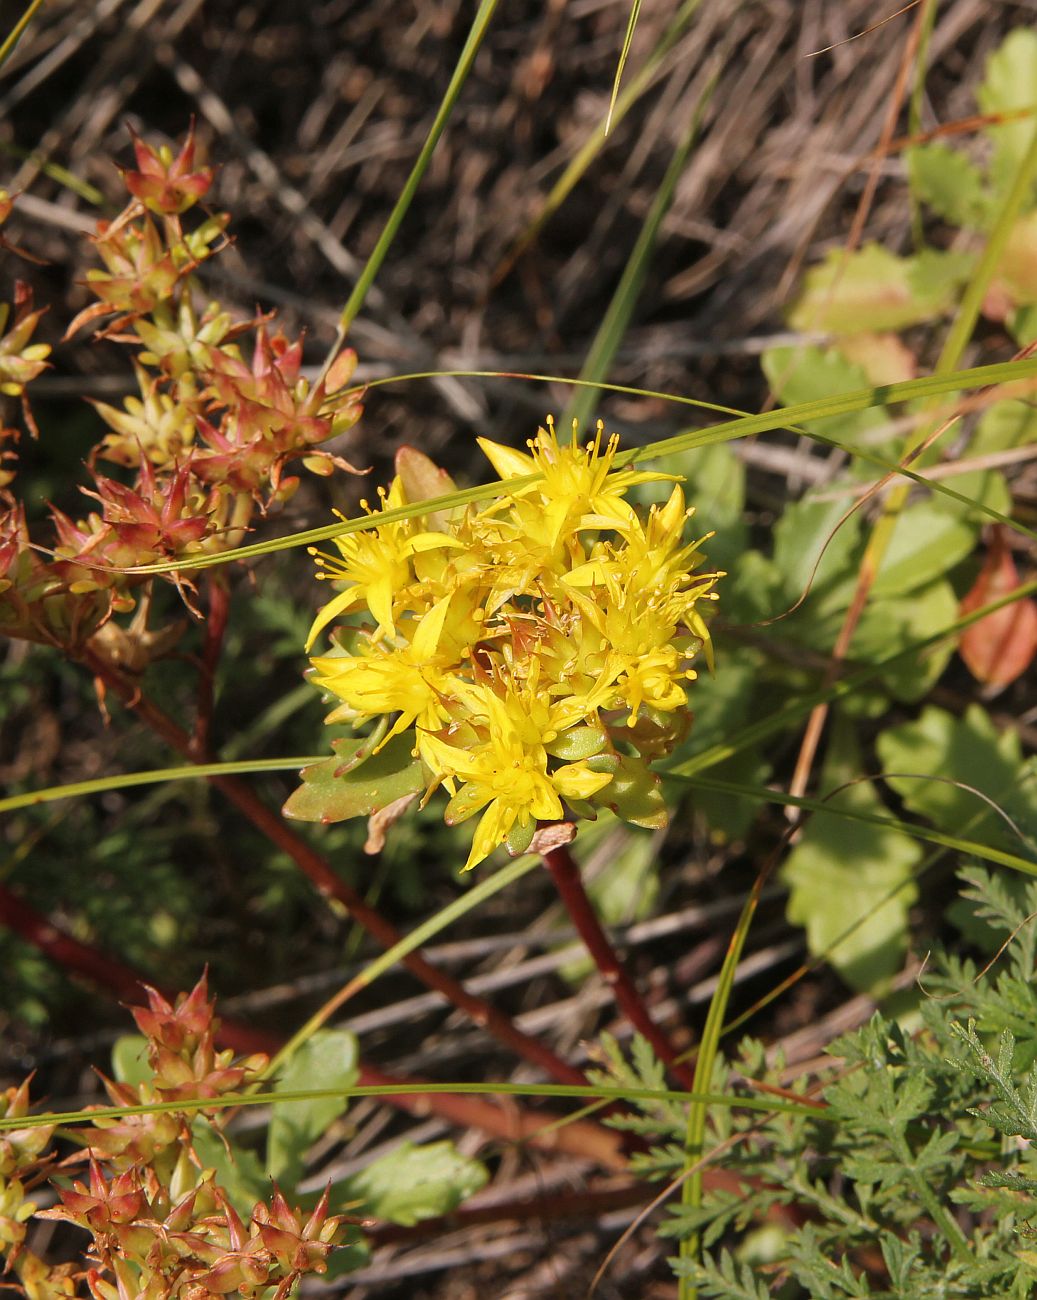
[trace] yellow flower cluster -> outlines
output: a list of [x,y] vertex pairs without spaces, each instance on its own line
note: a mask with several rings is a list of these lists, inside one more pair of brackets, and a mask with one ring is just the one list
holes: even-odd
[[[491,506],[378,524],[379,514],[407,504],[406,475],[396,477],[367,529],[335,538],[338,556],[319,555],[320,576],[345,585],[312,624],[307,651],[321,631],[341,616],[352,615],[333,652],[312,658],[316,684],[341,702],[328,722],[384,720],[381,743],[408,732],[428,773],[428,795],[442,784],[451,795],[445,818],[452,825],[482,811],[466,869],[504,842],[514,854],[528,848],[538,822],[559,820],[568,808],[590,816],[597,805],[638,821],[630,793],[655,784],[646,764],[670,749],[687,727],[687,683],[697,675],[689,662],[702,650],[710,663],[710,640],[698,603],[714,599],[717,573],[693,574],[703,559],[698,543],[684,543],[684,524],[692,513],[672,475],[615,466],[618,438],[604,439],[601,423],[588,445],[560,444],[550,417],[525,454],[481,438],[479,443],[505,487]],[[674,481],[669,499],[640,516],[624,496],[637,483]],[[421,456],[429,476],[442,473]],[[412,489],[414,502],[433,494]]]

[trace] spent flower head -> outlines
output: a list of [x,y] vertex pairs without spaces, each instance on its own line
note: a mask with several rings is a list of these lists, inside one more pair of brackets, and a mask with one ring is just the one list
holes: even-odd
[[398,518],[400,509],[453,489],[448,477],[411,448],[398,457],[398,473],[365,527],[336,537],[337,556],[315,553],[321,577],[341,585],[313,622],[306,649],[330,625],[342,619],[332,651],[312,658],[316,684],[339,702],[328,721],[376,727],[372,754],[404,735],[424,770],[426,800],[439,785],[449,793],[446,822],[458,823],[480,814],[466,868],[476,865],[502,843],[515,853],[528,848],[538,824],[606,808],[639,825],[662,825],[666,813],[649,763],[668,752],[688,730],[688,690],[700,652],[712,666],[705,613],[720,574],[696,572],[705,560],[698,543],[685,540],[684,527],[691,514],[676,483],[665,501],[641,515],[626,495],[637,484],[673,480],[675,476],[617,465],[617,437],[605,438],[601,423],[591,441],[560,440],[550,417],[524,453],[481,438],[479,443],[502,481],[502,493],[492,504]]

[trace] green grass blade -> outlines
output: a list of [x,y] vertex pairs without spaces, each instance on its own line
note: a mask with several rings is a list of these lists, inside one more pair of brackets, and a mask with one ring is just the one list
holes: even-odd
[[612,121],[623,73],[628,59],[636,26],[640,12],[641,0],[633,0],[627,27],[614,81],[609,107],[604,126],[604,136],[608,135],[611,128]]
[[[580,381],[585,385],[606,379],[617,351],[627,330],[643,286],[662,222],[672,203],[675,189],[699,134],[702,120],[718,79],[714,72],[700,94],[689,125],[675,150],[615,291],[592,343],[580,374]],[[588,422],[600,389],[581,385],[561,419],[563,432],[574,420],[582,426]]]
[[866,813],[821,799],[794,796],[782,791],[699,775],[692,778],[678,778],[693,787],[734,795],[754,801],[794,807],[813,812],[822,812],[854,821],[904,833],[918,840],[968,856],[976,857],[1033,876],[1037,876],[1037,860],[1026,858],[979,842],[887,816]]
[[[605,143],[608,133],[604,125],[594,130],[565,169],[547,196],[535,218],[516,241],[505,260],[505,266],[509,267],[535,239],[542,228],[561,206],[594,161]],[[610,118],[610,126],[616,126],[649,87],[662,60],[683,34],[703,0],[684,0],[667,30],[640,70],[616,100]]]
[[431,1095],[477,1095],[606,1101],[642,1100],[649,1103],[682,1103],[691,1098],[709,1105],[721,1105],[762,1113],[818,1116],[817,1105],[802,1104],[771,1096],[733,1096],[729,1094],[702,1094],[628,1086],[515,1083],[424,1082],[419,1084],[399,1083],[324,1089],[319,1088],[188,1098],[123,1107],[116,1106],[0,1117],[0,1132],[54,1125],[69,1127],[135,1116],[217,1110],[346,1097],[351,1099]]
[[0,68],[4,65],[14,50],[35,14],[42,6],[44,0],[31,0],[22,16],[11,30],[0,46]]
[[[617,465],[640,462],[749,435],[796,426],[802,422],[932,396],[1002,384],[1037,375],[1037,356],[858,390],[733,419],[711,426],[692,430],[621,453],[616,460]],[[372,518],[366,515],[223,552],[128,568],[126,573],[153,574],[208,568],[235,561],[268,555],[298,546],[311,545],[372,526]],[[377,522],[388,523],[499,497],[504,489],[500,481],[468,488],[420,503],[378,513]],[[681,405],[704,405],[691,399],[624,386],[595,383],[612,391],[658,396]],[[581,382],[557,377],[525,374],[512,377],[548,382]],[[443,375],[501,376],[501,372],[443,371]],[[927,486],[967,501],[942,485],[919,478]],[[535,476],[508,480],[509,487],[517,487],[533,481]],[[986,507],[970,502],[980,513],[992,514]],[[899,471],[909,478],[919,477],[906,470]]]
[[[703,1159],[706,1124],[710,1105],[708,1089],[714,1070],[731,994],[744,947],[759,898],[764,878],[762,872],[746,900],[728,947],[710,1004],[697,1055],[692,1093],[689,1102],[684,1148],[684,1168],[691,1171],[681,1187],[682,1205],[688,1208],[701,1206],[703,1194]],[[700,1248],[700,1233],[694,1233],[681,1238],[678,1257],[685,1259],[697,1258]],[[689,1278],[680,1278],[678,1292],[679,1300],[695,1300],[697,1290]]]
[[1012,186],[1004,201],[982,254],[972,274],[934,370],[937,375],[947,374],[955,368],[974,331],[986,292],[1003,255],[1006,242],[1028,196],[1037,170],[1037,130],[1035,130],[1028,149],[1020,165]]
[[302,767],[325,760],[327,754],[190,765],[115,775],[29,791],[0,799],[0,814],[57,801],[123,789],[175,781],[207,778],[217,776],[245,775],[263,772],[298,770]]

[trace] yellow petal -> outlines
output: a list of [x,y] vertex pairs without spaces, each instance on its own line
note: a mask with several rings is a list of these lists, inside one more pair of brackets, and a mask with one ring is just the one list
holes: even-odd
[[580,799],[587,799],[610,782],[612,778],[611,774],[594,772],[582,763],[573,763],[560,768],[551,775],[551,779],[558,791],[565,797]]
[[308,652],[317,637],[326,626],[355,603],[360,593],[358,588],[354,586],[340,593],[319,611],[309,631],[304,649]]
[[532,457],[501,444],[482,438],[477,438],[479,445],[501,479],[527,475],[535,472],[536,466]]

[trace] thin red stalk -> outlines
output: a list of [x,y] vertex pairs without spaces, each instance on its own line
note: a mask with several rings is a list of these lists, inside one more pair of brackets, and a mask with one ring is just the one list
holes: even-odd
[[[335,897],[347,907],[353,919],[387,949],[401,940],[402,934],[331,869],[326,860],[293,830],[278,814],[266,806],[246,783],[232,776],[209,776],[210,780],[272,843],[284,851],[323,894]],[[586,1076],[537,1040],[519,1030],[509,1016],[465,987],[415,951],[400,960],[415,976],[517,1054],[562,1083],[586,1086]],[[172,747],[191,761],[196,761],[189,735],[142,694],[140,687],[96,653],[87,650],[82,661],[145,722]]]
[[[522,1142],[548,1150],[561,1150],[611,1169],[625,1169],[621,1136],[589,1121],[576,1121],[555,1127],[559,1117],[520,1109],[511,1097],[501,1104],[487,1098],[430,1094],[387,1095],[380,1100],[417,1116],[436,1114],[464,1128],[478,1128],[507,1142]],[[13,931],[70,974],[83,977],[125,1005],[139,1005],[143,988],[153,985],[144,975],[95,948],[72,937],[0,884],[0,923]],[[285,1042],[276,1034],[220,1017],[217,1038],[220,1044],[244,1055],[260,1052],[273,1056]],[[419,1077],[389,1075],[360,1061],[358,1083],[362,1086],[412,1085],[423,1082]],[[175,1002],[175,992],[158,987],[170,1003]]]
[[205,636],[199,674],[197,708],[192,746],[198,761],[204,761],[208,755],[215,698],[215,677],[226,631],[230,606],[230,592],[223,575],[218,573],[208,575],[209,604],[205,627]]
[[693,1073],[688,1066],[678,1061],[678,1054],[668,1038],[654,1023],[634,983],[619,958],[597,915],[584,887],[579,868],[565,844],[544,853],[543,859],[568,914],[607,985],[612,989],[617,1003],[631,1024],[651,1045],[656,1054],[668,1067],[676,1080],[689,1091],[693,1086]]

